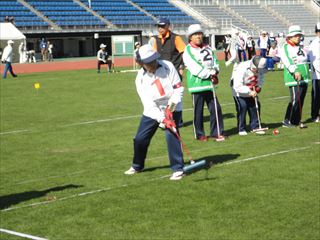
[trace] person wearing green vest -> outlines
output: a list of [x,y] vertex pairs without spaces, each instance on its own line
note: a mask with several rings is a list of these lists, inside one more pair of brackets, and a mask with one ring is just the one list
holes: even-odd
[[307,91],[308,85],[309,80],[310,82],[308,59],[306,52],[300,44],[303,35],[301,29],[299,25],[294,25],[289,27],[289,32],[287,36],[287,40],[280,52],[280,56],[282,61],[284,65],[284,80],[285,86],[289,86],[290,97],[290,101],[287,108],[284,121],[282,122],[283,126],[289,128],[297,126],[301,123],[302,108]]
[[224,128],[221,106],[215,93],[218,82],[219,67],[219,63],[217,58],[211,47],[203,42],[204,32],[200,24],[194,24],[189,26],[187,34],[189,42],[183,54],[184,63],[187,68],[187,81],[188,91],[192,94],[193,108],[194,109],[193,116],[194,114],[193,120],[194,134],[195,139],[203,142],[208,141],[208,137],[205,135],[203,113],[204,103],[207,104],[210,115],[210,133],[209,137],[217,141],[225,141]]

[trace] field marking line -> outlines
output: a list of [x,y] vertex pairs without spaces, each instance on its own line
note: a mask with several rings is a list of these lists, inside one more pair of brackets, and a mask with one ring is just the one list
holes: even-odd
[[0,135],[12,134],[26,132],[31,131],[27,129],[23,130],[17,130],[5,132],[1,132]]
[[[99,123],[108,122],[112,121],[123,120],[133,118],[141,117],[141,115],[133,115],[129,116],[117,117],[113,118],[96,120],[81,122],[62,125],[62,127],[68,127],[81,125],[85,125]],[[21,133],[26,132],[35,132],[34,130],[30,130],[26,129],[24,130],[16,130],[4,132],[0,132],[0,135],[4,135]],[[268,100],[275,100],[279,99],[288,98],[288,96],[282,96],[278,97],[265,99]],[[222,103],[221,106],[225,106],[234,105],[234,103]],[[187,108],[189,109],[185,109],[182,111],[193,111],[193,108]]]
[[13,235],[25,238],[27,238],[35,240],[47,240],[47,239],[31,235],[17,232],[5,229],[0,228],[0,232],[2,232]]
[[[76,194],[52,200],[37,202],[20,206],[3,209],[0,211],[3,212],[10,211],[20,209],[34,206],[43,205],[56,202],[70,199],[83,196],[90,195],[97,193],[114,190],[116,189],[128,187],[133,185],[135,184],[122,184],[122,185],[114,187],[108,187],[100,189],[90,191]],[[290,149],[272,153],[256,156],[238,160],[232,161],[226,163],[222,163],[214,167],[220,167],[226,165],[241,163],[261,158],[265,158],[271,156],[283,154],[296,151],[303,150],[310,148],[312,147],[310,146],[306,146],[308,147],[303,147]],[[172,175],[165,175],[163,176],[147,179],[146,182],[149,182],[163,179],[168,177]]]
[[224,165],[228,165],[232,164],[241,163],[254,160],[258,158],[263,158],[276,155],[287,153],[295,151],[304,150],[312,147],[310,146],[306,147],[304,147],[292,149],[282,151],[273,153],[267,154],[262,155],[248,158],[240,160],[236,160],[231,162],[222,163],[221,166]]

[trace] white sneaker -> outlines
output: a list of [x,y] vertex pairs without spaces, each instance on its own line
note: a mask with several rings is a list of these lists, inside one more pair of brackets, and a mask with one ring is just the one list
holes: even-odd
[[245,131],[240,131],[239,134],[241,136],[246,136],[247,134],[247,132]]
[[138,171],[136,170],[132,167],[129,167],[131,168],[123,173],[126,175],[132,175],[140,172],[142,171]]
[[178,180],[182,179],[184,173],[182,172],[184,171],[177,171],[175,172],[174,172],[170,178],[170,180]]

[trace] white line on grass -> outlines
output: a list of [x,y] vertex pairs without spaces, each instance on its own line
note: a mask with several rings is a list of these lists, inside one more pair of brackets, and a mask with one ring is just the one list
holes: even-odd
[[[53,200],[38,202],[37,202],[30,204],[14,207],[9,208],[1,210],[1,212],[10,211],[19,209],[24,208],[52,203],[57,201],[61,201],[70,199],[83,196],[89,195],[101,192],[109,191],[130,186],[132,185],[124,184],[123,185],[114,187],[109,187],[82,193],[72,195],[60,198]],[[312,147],[310,146],[306,147],[304,147],[285,150],[262,155],[243,159],[239,160],[232,161],[225,163],[220,164],[220,166],[234,164],[241,163],[254,160],[261,158],[265,158],[271,156],[283,154],[292,152],[297,151],[304,150]],[[171,175],[166,175],[158,177],[149,179],[148,182],[158,180],[169,177]]]
[[0,135],[12,134],[26,132],[31,130],[24,129],[26,130],[18,130],[5,132],[1,132]]
[[35,236],[34,236],[27,234],[17,232],[13,231],[0,228],[0,232],[2,232],[13,235],[25,238],[27,238],[35,240],[47,240],[47,239]]
[[[73,126],[84,125],[100,123],[113,121],[122,120],[141,117],[141,115],[134,115],[130,116],[116,117],[114,118],[104,119],[89,121],[74,123],[61,126],[63,127],[69,127]],[[0,135],[4,135],[21,133],[26,132],[35,132],[31,130],[26,129],[24,130],[19,130],[4,132],[0,132]],[[282,96],[278,97],[265,99],[268,100],[275,100],[279,99],[288,98],[288,96]],[[235,103],[223,103],[225,104],[221,104],[221,106],[235,105],[233,104]],[[190,111],[194,110],[191,108],[187,108],[189,109],[185,109],[182,111]]]

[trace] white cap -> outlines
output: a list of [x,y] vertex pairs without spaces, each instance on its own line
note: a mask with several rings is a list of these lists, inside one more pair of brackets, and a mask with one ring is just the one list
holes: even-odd
[[251,65],[252,68],[265,69],[266,67],[267,59],[263,57],[259,56],[254,56],[251,61],[252,64]]
[[9,40],[8,39],[7,44],[14,44],[14,41],[13,40]]
[[289,31],[288,32],[287,37],[290,37],[300,34],[302,35],[302,31],[300,26],[298,25],[293,25],[289,27]]
[[160,56],[160,54],[153,49],[151,45],[147,44],[146,44],[142,46],[138,50],[136,58],[143,63],[147,64],[159,58]]
[[100,43],[100,48],[105,48],[106,46],[106,45],[102,43],[101,45]]
[[193,24],[188,27],[187,36],[188,38],[195,33],[201,32],[202,34],[203,32],[203,31],[200,24]]

